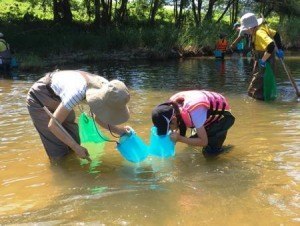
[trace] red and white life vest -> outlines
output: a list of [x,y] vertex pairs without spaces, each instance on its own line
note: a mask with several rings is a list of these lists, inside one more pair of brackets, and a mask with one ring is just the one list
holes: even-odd
[[202,90],[192,90],[190,91],[186,91],[180,92],[174,95],[170,99],[170,101],[175,102],[179,105],[180,111],[181,116],[186,126],[190,128],[194,127],[191,117],[190,113],[194,110],[200,107],[205,107],[208,109],[207,118],[204,124],[206,126],[217,120],[219,120],[224,112],[225,111],[230,111],[230,107],[227,101],[224,96],[215,92],[206,91]]

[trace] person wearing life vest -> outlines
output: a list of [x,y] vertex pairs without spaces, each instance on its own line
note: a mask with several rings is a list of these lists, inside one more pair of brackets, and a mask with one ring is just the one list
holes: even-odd
[[[253,71],[253,77],[251,82],[248,88],[248,95],[256,99],[260,100],[264,100],[263,91],[263,77],[265,70],[266,62],[269,62],[274,73],[275,61],[275,53],[279,59],[284,57],[283,47],[281,42],[281,38],[278,32],[270,28],[263,22],[263,18],[257,19],[253,13],[247,13],[241,17],[241,22],[240,33],[246,33],[251,35],[252,49],[253,47],[255,61]],[[256,66],[258,63],[259,67]]]
[[3,33],[0,33],[0,66],[5,67],[9,67],[11,60],[12,57],[11,54],[9,46],[9,44],[5,41]]
[[219,37],[219,39],[216,44],[215,49],[222,52],[221,58],[224,58],[228,45],[228,41],[226,39],[226,34],[220,34]]
[[[152,112],[152,121],[157,130],[157,135],[165,135],[170,131],[172,131],[171,138],[174,142],[181,142],[190,145],[203,147],[202,151],[204,155],[217,154],[221,153],[223,151],[222,146],[226,138],[228,129],[234,124],[235,118],[230,112],[230,107],[228,102],[225,97],[218,93],[202,90],[191,90],[189,91],[183,91],[175,94],[166,102],[155,107]],[[196,133],[189,137],[186,137],[187,128],[192,128]]]

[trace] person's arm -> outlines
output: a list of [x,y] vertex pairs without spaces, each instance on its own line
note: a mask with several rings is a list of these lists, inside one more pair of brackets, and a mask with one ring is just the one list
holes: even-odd
[[277,47],[276,52],[277,57],[283,59],[284,55],[283,48],[281,41],[281,38],[278,32],[276,32],[273,38],[275,42],[276,46],[274,47]]
[[122,135],[126,133],[129,133],[130,131],[130,127],[128,126],[121,127],[108,124],[103,122],[96,117],[95,118],[95,119],[97,123],[98,124],[102,127],[108,130],[121,136]]
[[198,137],[192,138],[190,138],[182,136],[177,132],[172,132],[171,135],[171,139],[175,142],[180,142],[193,146],[200,146],[204,147],[207,146],[208,142],[208,139],[206,131],[204,127],[205,126],[199,127],[201,128],[196,129]]
[[236,44],[244,37],[242,36],[238,36],[232,43],[230,46],[231,49],[235,48]]
[[269,58],[274,50],[275,46],[275,43],[273,42],[271,42],[267,47],[265,52],[263,56],[259,61],[260,65],[263,67],[267,66],[266,65],[266,62]]
[[[70,136],[69,136],[62,131],[52,118],[51,118],[48,124],[48,127],[51,132],[60,140],[68,146],[75,151],[75,152],[80,158],[84,158],[88,156],[89,156],[87,149],[81,146]],[[53,114],[53,115],[57,120],[59,122],[62,124],[65,120],[69,114],[71,112],[66,108],[64,107],[62,103],[58,106],[58,107]]]
[[275,42],[278,49],[282,49],[283,48],[281,40],[281,38],[278,32],[277,31],[273,38]]

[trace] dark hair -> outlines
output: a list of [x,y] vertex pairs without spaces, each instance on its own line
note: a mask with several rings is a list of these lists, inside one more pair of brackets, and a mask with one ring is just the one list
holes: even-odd
[[177,123],[179,128],[180,134],[181,136],[185,136],[186,134],[187,128],[181,116],[179,107],[177,102],[174,102],[170,101],[169,104],[174,108],[176,117],[177,119]]

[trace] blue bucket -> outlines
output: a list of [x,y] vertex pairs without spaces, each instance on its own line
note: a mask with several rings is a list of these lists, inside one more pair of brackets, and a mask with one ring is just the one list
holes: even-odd
[[240,51],[244,49],[244,43],[243,42],[239,42],[237,45],[237,50],[241,50]]
[[150,141],[149,154],[153,155],[154,156],[165,158],[171,157],[175,155],[175,143],[171,140],[170,136],[170,132],[166,135],[160,135],[162,136],[157,135],[157,129],[156,127],[152,127],[151,130]]
[[141,138],[132,130],[130,134],[126,134],[120,137],[119,144],[118,142],[117,148],[125,159],[131,162],[137,163],[142,161],[147,158],[148,154],[148,148]]
[[222,57],[222,51],[218,50],[217,50],[213,51],[213,52],[216,58],[217,57]]

